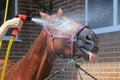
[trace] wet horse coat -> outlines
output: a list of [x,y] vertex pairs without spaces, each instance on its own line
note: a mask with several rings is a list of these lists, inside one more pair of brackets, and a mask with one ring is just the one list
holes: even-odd
[[5,76],[5,80],[44,80],[44,78],[48,76],[51,70],[55,57],[55,56],[51,50],[50,47],[49,39],[50,39],[46,32],[45,33],[44,29],[42,29],[41,33],[35,41],[30,49],[27,53],[25,57],[16,63],[7,71]]
[[[43,80],[47,77],[48,77],[51,71],[52,66],[53,66],[56,55],[62,55],[66,57],[70,57],[71,55],[71,48],[70,41],[65,39],[66,40],[60,39],[54,39],[53,42],[54,50],[52,49],[51,44],[51,36],[46,32],[45,28],[43,28],[40,34],[36,39],[31,47],[27,53],[24,58],[21,59],[21,60],[14,64],[11,64],[7,70],[5,76],[5,80]],[[52,33],[57,34],[68,35],[70,34],[78,28],[80,27],[80,24],[74,22],[68,19],[64,19],[67,20],[68,20],[69,23],[69,28],[65,28],[67,29],[66,30],[59,28],[56,27],[52,25],[46,25],[50,27],[46,28]],[[64,13],[60,10],[59,10],[57,15],[49,16],[47,14],[43,13],[41,13],[42,18],[45,19],[47,20],[45,21],[51,21],[47,23],[49,23],[54,24],[54,20],[56,22],[60,20],[63,14]],[[90,51],[95,52],[97,48],[94,48],[98,46],[97,45],[96,41],[92,39],[92,34],[91,37],[83,44],[89,44],[87,47],[87,45],[83,45],[83,47],[86,46],[85,48]],[[71,56],[76,56],[81,57],[81,51],[79,49],[75,49],[78,47],[74,46],[74,53],[77,53]],[[89,33],[92,31],[88,29],[84,29],[85,31],[85,33]],[[77,37],[81,37],[83,35],[87,36],[82,32],[80,33],[82,34]],[[62,23],[61,22],[59,27],[61,27],[65,26]],[[92,48],[88,48],[92,46],[90,45],[94,46]],[[64,23],[65,25],[68,24],[68,23]],[[90,44],[92,43],[94,43],[94,45]],[[70,27],[74,27],[72,28],[70,28]],[[55,53],[56,51],[56,54],[53,53]],[[62,24],[62,26],[60,25]],[[56,26],[56,23],[55,24]],[[67,31],[69,32],[66,32]],[[88,37],[88,34],[87,35]],[[54,51],[55,49],[55,52]]]

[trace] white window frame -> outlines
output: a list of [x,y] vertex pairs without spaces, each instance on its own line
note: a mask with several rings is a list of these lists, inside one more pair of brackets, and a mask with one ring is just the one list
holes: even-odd
[[[118,0],[113,0],[113,26],[106,26],[102,28],[93,29],[93,31],[97,34],[99,34],[111,32],[120,31],[120,25],[118,25],[117,19],[118,21],[117,17],[118,15],[117,14],[118,10],[117,5],[118,7]],[[88,22],[88,0],[85,0],[85,25],[88,25],[89,27]]]
[[[15,15],[19,14],[18,13],[18,0],[15,0]],[[5,41],[8,41],[10,38],[10,36],[6,36],[2,39]],[[18,38],[18,37],[17,35],[15,41],[19,41]]]

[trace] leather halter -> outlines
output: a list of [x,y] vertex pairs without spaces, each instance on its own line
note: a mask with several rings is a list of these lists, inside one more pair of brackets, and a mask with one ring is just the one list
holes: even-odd
[[[72,35],[55,35],[50,32],[44,25],[43,27],[44,29],[50,37],[51,39],[51,43],[52,51],[53,51],[55,55],[57,55],[55,51],[54,45],[53,42],[54,39],[67,39],[71,40],[71,58],[73,55],[73,44],[77,39],[77,34],[83,31],[84,28],[87,28],[84,26],[80,26],[80,28],[75,31]],[[64,56],[60,56],[60,55],[58,56],[64,58]]]

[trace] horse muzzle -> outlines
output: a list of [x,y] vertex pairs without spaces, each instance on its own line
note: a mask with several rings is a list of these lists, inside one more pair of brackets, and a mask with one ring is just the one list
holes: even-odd
[[80,56],[81,54],[82,56],[84,59],[84,60],[92,62],[94,62],[98,61],[98,55],[97,54],[99,49],[98,46],[99,43],[98,38],[94,33],[92,33],[86,32],[88,33],[84,33],[84,36],[82,33],[82,37],[75,42],[75,49],[76,47],[78,51],[79,49],[81,53],[80,52]]

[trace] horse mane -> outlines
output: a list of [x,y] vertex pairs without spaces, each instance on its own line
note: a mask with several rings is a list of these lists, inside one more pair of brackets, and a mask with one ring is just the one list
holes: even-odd
[[[17,77],[19,75],[20,77],[21,71],[19,70],[25,71],[27,72],[28,70],[28,74],[27,75],[30,73],[31,76],[28,76],[33,78],[32,79],[40,79],[39,78],[39,77],[42,73],[41,74],[41,70],[44,66],[44,63],[46,59],[47,56],[48,58],[48,52],[46,52],[47,50],[47,46],[48,40],[47,42],[48,37],[47,39],[47,34],[44,29],[43,27],[40,34],[37,38],[36,38],[33,44],[26,54],[22,59],[15,63],[13,63],[9,61],[7,65],[7,69],[6,74],[7,77],[5,77],[5,80],[12,76],[13,77]],[[31,72],[31,67],[32,69],[34,64],[35,67],[33,67],[37,69],[35,70],[37,71]],[[3,61],[2,60],[0,68],[0,73],[2,70],[3,64],[2,66]],[[48,74],[41,77],[45,77],[44,76],[46,77],[48,77],[46,76],[50,74],[46,73]],[[26,67],[28,67],[27,69],[26,71]],[[17,70],[17,74],[16,72]],[[12,77],[11,79],[13,79]],[[30,80],[31,80],[31,79],[30,77]]]
[[[35,41],[34,41],[33,46],[32,45],[28,52],[27,52],[27,55],[31,55],[31,52],[33,52],[33,50],[35,51],[34,53],[38,52],[37,50],[42,51],[46,47],[46,39],[47,39],[47,34],[44,29],[42,28],[41,32],[40,32],[40,35],[35,39]],[[36,49],[38,47],[36,46],[36,42],[38,46],[42,46],[42,47],[40,47],[39,49]],[[40,43],[37,43],[39,41]],[[33,49],[34,48],[34,49]]]

